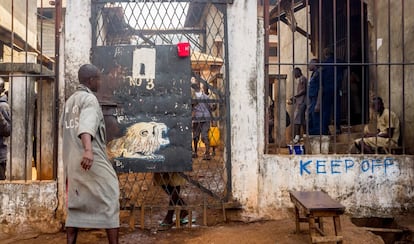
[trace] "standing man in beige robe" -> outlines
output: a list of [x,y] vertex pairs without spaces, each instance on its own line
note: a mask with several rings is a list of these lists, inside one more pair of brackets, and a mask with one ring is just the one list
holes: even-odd
[[295,104],[294,118],[293,122],[294,126],[294,132],[295,136],[292,142],[295,144],[299,142],[302,135],[302,131],[306,133],[306,123],[305,119],[306,105],[307,80],[305,76],[303,76],[301,69],[296,67],[293,72],[295,77],[298,81],[296,94],[290,98],[291,103]]
[[119,192],[118,179],[115,171],[106,154],[106,134],[103,114],[97,99],[93,92],[98,91],[100,84],[100,71],[94,65],[86,64],[80,67],[78,74],[80,84],[77,89],[66,102],[61,121],[63,132],[63,161],[65,173],[67,194],[67,216],[66,221],[67,243],[76,243],[78,228],[97,228],[106,230],[109,243],[118,243],[119,219]]

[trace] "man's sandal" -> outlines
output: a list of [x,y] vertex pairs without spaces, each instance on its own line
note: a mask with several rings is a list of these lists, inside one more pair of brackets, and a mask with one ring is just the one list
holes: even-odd
[[[183,225],[190,223],[189,222],[188,216],[185,217],[180,219],[180,224]],[[195,223],[196,221],[196,219],[194,218],[192,218],[192,223]]]
[[166,224],[168,223],[161,222],[159,225],[158,230],[162,231],[163,230],[168,230],[172,228],[173,224],[172,223],[170,224]]

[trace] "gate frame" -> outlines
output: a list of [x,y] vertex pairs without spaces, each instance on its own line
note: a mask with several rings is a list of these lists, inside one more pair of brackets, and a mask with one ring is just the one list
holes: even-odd
[[[224,80],[224,98],[219,100],[224,101],[224,107],[226,111],[224,120],[222,120],[225,124],[225,134],[224,145],[227,153],[223,154],[224,165],[226,168],[226,178],[227,180],[224,187],[225,193],[224,197],[219,196],[212,191],[195,180],[194,180],[184,172],[180,172],[180,175],[188,182],[196,187],[204,193],[216,199],[221,203],[219,209],[223,209],[223,217],[226,222],[226,215],[225,210],[229,208],[234,209],[241,209],[240,204],[232,199],[231,151],[231,139],[230,114],[231,110],[229,100],[230,94],[229,87],[229,52],[228,43],[224,43],[224,71],[225,75]],[[223,15],[224,40],[228,40],[227,4],[232,4],[234,0],[197,0],[193,1],[185,0],[176,0],[175,2],[203,3],[208,4],[215,4],[215,6]],[[92,27],[91,50],[90,58],[92,55],[93,51],[97,44],[97,38],[98,38],[96,25],[94,25],[100,6],[107,3],[113,3],[113,0],[91,0],[91,23]],[[132,206],[130,210],[130,227],[134,229],[134,224],[133,215],[134,209],[139,209],[141,213],[141,228],[144,228],[144,220],[145,208],[151,208],[146,206],[138,207]],[[170,3],[170,0],[159,0],[155,1],[139,0],[117,0],[116,3],[165,3]],[[182,33],[182,30],[150,30],[151,34],[162,33],[168,32],[169,34]],[[206,226],[206,202],[200,204],[204,205],[203,211],[204,215],[204,223]],[[171,208],[177,211],[184,209],[180,207]],[[189,211],[191,216],[192,206],[188,205]]]

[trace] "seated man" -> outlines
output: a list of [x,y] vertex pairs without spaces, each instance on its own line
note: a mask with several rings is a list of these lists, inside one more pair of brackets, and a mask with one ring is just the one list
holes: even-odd
[[365,133],[364,138],[359,139],[355,140],[355,145],[359,151],[369,154],[375,153],[375,148],[394,148],[398,147],[398,141],[400,134],[400,127],[399,129],[400,122],[396,114],[388,109],[384,108],[383,101],[381,97],[374,97],[372,105],[374,110],[377,114],[377,133]]

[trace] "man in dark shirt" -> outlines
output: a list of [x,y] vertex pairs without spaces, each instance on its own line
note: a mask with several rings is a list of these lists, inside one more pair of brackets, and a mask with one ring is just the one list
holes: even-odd
[[334,57],[333,51],[329,48],[324,48],[324,60],[322,63],[323,65],[320,72],[322,82],[321,92],[322,90],[321,99],[322,127],[321,125],[323,135],[329,135],[329,125],[331,121],[331,117],[334,106],[336,101],[335,112],[334,117],[336,121],[335,123],[337,132],[341,131],[340,130],[341,98],[341,94],[343,71],[343,66],[337,65],[338,61]]
[[319,73],[319,69],[316,64],[319,62],[317,59],[310,60],[308,69],[312,72],[311,76],[309,80],[308,91],[308,99],[309,97],[308,106],[308,135],[318,135],[320,128],[320,121],[319,104],[318,100],[319,94],[320,78]]
[[9,137],[11,132],[11,126],[10,109],[9,105],[7,101],[7,95],[2,93],[6,92],[5,91],[5,82],[0,76],[0,94],[4,94],[0,97],[0,180],[5,180],[6,178],[6,174],[5,176],[6,171],[7,155],[7,146],[4,141],[5,141],[6,137]]

